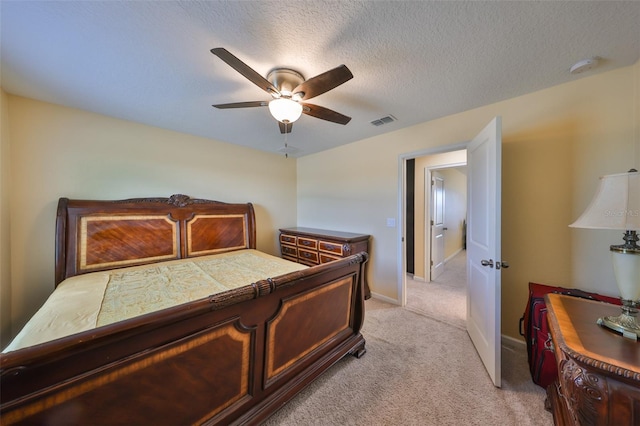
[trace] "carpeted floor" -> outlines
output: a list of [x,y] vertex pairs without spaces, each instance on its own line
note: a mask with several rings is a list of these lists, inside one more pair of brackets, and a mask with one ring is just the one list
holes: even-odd
[[[411,307],[404,308],[371,299],[366,302],[366,316],[363,333],[367,343],[367,353],[360,359],[345,357],[264,423],[267,425],[430,425],[549,425],[553,424],[551,414],[544,410],[545,392],[531,382],[524,346],[503,347],[503,385],[501,389],[494,387],[476,353],[464,328],[464,317],[460,318],[458,306],[460,298],[448,298],[446,309],[428,307],[426,303],[420,304],[412,289],[408,294]],[[436,285],[446,286],[444,279]],[[432,294],[428,299],[439,301]],[[439,293],[452,289],[440,288]]]
[[406,309],[446,323],[466,331],[466,251],[462,251],[445,264],[444,271],[436,280],[429,282],[414,281],[411,277],[407,277],[407,302]]

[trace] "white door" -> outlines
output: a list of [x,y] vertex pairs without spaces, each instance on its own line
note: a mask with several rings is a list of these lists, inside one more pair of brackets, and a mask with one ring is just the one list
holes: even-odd
[[431,173],[431,217],[430,221],[431,227],[431,272],[430,277],[433,282],[444,270],[445,249],[444,226],[444,217],[445,211],[444,206],[445,202],[444,181],[444,177],[439,173],[435,171]]
[[468,221],[467,244],[467,330],[495,386],[501,386],[501,210],[501,118],[497,117],[472,140],[467,149],[468,171]]

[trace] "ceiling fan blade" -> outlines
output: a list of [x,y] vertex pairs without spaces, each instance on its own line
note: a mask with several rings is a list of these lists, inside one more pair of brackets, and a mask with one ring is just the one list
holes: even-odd
[[253,107],[257,107],[268,106],[268,101],[250,101],[248,102],[243,102],[231,103],[212,105],[214,107],[219,109],[242,108]]
[[215,48],[210,51],[217,56],[249,80],[270,94],[280,94],[276,87],[262,76],[235,56],[223,48]]
[[307,100],[324,93],[340,85],[353,78],[353,74],[351,72],[344,64],[340,66],[309,79],[299,85],[294,89],[293,94],[301,92],[305,93],[301,97],[302,100]]
[[292,124],[294,123],[285,123],[278,121],[279,126],[281,134],[290,133],[291,133],[292,129]]
[[351,117],[346,116],[342,114],[327,108],[316,105],[311,104],[303,103],[303,113],[310,116],[332,122],[345,125],[351,120]]

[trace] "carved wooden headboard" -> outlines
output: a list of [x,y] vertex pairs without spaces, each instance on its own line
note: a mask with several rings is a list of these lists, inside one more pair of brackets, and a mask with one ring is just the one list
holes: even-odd
[[177,194],[167,198],[140,198],[112,201],[59,199],[56,224],[55,285],[69,277],[90,272],[211,254],[256,247],[255,216],[252,204],[233,204],[201,199],[193,199],[185,195]]

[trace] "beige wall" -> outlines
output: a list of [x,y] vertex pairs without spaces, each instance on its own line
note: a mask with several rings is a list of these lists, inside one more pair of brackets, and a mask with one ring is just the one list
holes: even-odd
[[502,115],[503,131],[502,256],[512,267],[502,273],[502,333],[512,337],[518,337],[518,320],[524,311],[529,281],[577,287],[606,294],[618,294],[608,253],[608,246],[621,238],[616,232],[568,229],[569,225],[589,203],[600,175],[625,171],[633,166],[638,167],[640,138],[638,129],[639,63],[634,66],[576,80],[572,82],[396,131],[298,159],[298,225],[330,228],[372,234],[372,250],[369,268],[369,282],[374,294],[386,298],[398,300],[398,254],[400,241],[396,228],[386,228],[386,218],[399,216],[399,158],[408,154],[468,141],[495,116]]
[[[101,199],[116,199],[151,196],[165,197],[175,193],[228,202],[253,202],[256,212],[258,249],[278,255],[277,228],[296,225],[296,161],[279,156],[203,138],[197,137],[13,96],[8,96],[9,111],[7,120],[10,126],[12,175],[11,202],[11,277],[13,334],[32,315],[53,289],[54,265],[54,224],[58,197]],[[2,252],[2,267],[6,262],[7,253]],[[3,317],[3,330],[7,327]]]
[[11,171],[9,133],[8,106],[8,98],[5,92],[0,89],[0,347],[4,347],[8,343],[11,336],[11,279],[10,275],[11,271],[10,256],[10,217],[9,213],[10,203],[10,177]]
[[634,68],[635,103],[634,118],[636,124],[635,129],[635,151],[636,157],[635,161],[636,169],[640,171],[640,62],[639,60]]
[[448,168],[440,171],[445,180],[445,227],[447,227],[445,234],[445,259],[447,260],[461,251],[464,245],[463,237],[464,233],[464,224],[466,220],[467,206],[467,175],[454,168]]

